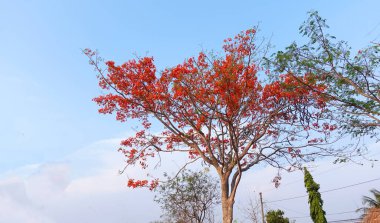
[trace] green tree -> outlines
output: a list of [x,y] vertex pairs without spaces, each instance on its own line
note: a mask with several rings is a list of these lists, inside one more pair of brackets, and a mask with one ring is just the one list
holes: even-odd
[[374,198],[369,197],[367,196],[363,196],[363,204],[367,206],[369,208],[380,208],[380,191],[375,189],[373,189],[369,191],[373,194]]
[[369,209],[374,208],[380,208],[380,191],[375,189],[370,190],[374,198],[367,196],[363,196],[362,201],[362,202],[365,207],[359,209],[356,211],[363,211],[364,213],[365,214]]
[[297,79],[304,84],[310,86],[310,78],[316,82],[326,85],[326,90],[322,95],[330,101],[330,109],[334,110],[335,117],[341,124],[341,129],[356,136],[369,134],[376,135],[380,126],[380,78],[379,74],[380,56],[380,43],[373,43],[367,47],[354,53],[351,47],[345,41],[336,41],[335,37],[326,33],[328,26],[325,19],[321,18],[317,11],[309,12],[309,17],[299,29],[301,34],[309,38],[309,42],[301,46],[294,42],[283,51],[277,52],[272,60],[268,60],[269,64],[278,72],[286,72],[298,77],[307,74],[309,77],[309,84],[300,78]]
[[164,213],[165,222],[186,223],[191,223],[214,222],[214,218],[213,209],[215,205],[220,203],[220,197],[217,185],[218,183],[216,179],[201,171],[195,172],[185,170],[177,177],[167,177],[167,181],[163,183],[157,188],[158,194],[154,200],[159,203]]
[[305,186],[307,190],[308,196],[308,201],[310,208],[310,215],[314,223],[327,223],[327,221],[325,217],[325,212],[323,209],[323,201],[321,197],[321,195],[318,190],[319,190],[320,186],[314,180],[307,168],[304,168],[304,180]]
[[266,217],[266,222],[269,223],[289,223],[289,219],[283,216],[284,214],[285,213],[281,210],[271,210],[267,212]]

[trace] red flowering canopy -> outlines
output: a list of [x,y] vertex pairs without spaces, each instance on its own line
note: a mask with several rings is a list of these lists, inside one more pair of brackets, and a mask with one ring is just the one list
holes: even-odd
[[[122,141],[120,150],[126,155],[128,165],[137,164],[146,169],[148,158],[162,152],[187,152],[190,160],[200,159],[216,169],[222,181],[230,182],[230,191],[228,196],[234,196],[242,173],[262,161],[278,167],[285,165],[296,165],[298,161],[307,159],[323,152],[319,146],[328,140],[329,132],[337,128],[329,122],[324,120],[326,111],[324,98],[320,95],[325,87],[316,84],[312,75],[297,77],[285,73],[274,81],[270,81],[264,73],[258,80],[258,75],[262,69],[255,62],[255,48],[254,42],[255,30],[251,29],[237,35],[234,39],[228,38],[223,46],[224,52],[223,57],[209,56],[202,52],[196,57],[189,58],[181,64],[158,73],[152,57],[144,57],[118,65],[111,61],[106,62],[107,72],[103,73],[93,58],[96,54],[89,50],[85,51],[98,70],[100,87],[110,92],[93,99],[100,106],[99,113],[116,113],[117,120],[124,122],[130,119],[135,119],[141,122],[142,129],[133,136]],[[147,186],[153,189],[157,184],[157,179],[151,181],[130,179],[127,186],[136,187]],[[149,133],[153,119],[161,123],[163,131],[159,134]],[[309,83],[307,87],[300,84],[300,80]]]

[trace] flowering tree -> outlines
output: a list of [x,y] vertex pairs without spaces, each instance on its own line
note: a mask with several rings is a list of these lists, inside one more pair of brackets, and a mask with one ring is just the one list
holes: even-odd
[[[330,132],[336,129],[336,125],[328,119],[326,103],[320,92],[324,91],[324,86],[316,84],[313,78],[307,75],[297,76],[318,90],[313,90],[299,83],[292,75],[282,74],[278,80],[270,81],[255,61],[256,50],[254,42],[255,30],[251,29],[226,40],[223,47],[224,52],[221,56],[207,55],[202,51],[196,58],[192,57],[177,66],[157,72],[152,57],[143,57],[118,65],[111,61],[106,62],[107,69],[103,70],[96,52],[87,49],[83,52],[88,56],[98,73],[100,87],[109,93],[93,99],[100,107],[99,112],[105,114],[115,113],[117,120],[124,122],[130,119],[140,120],[142,126],[135,135],[122,141],[120,150],[126,157],[127,166],[135,164],[147,169],[150,158],[162,153],[188,153],[189,162],[194,163],[199,160],[214,169],[219,174],[223,219],[223,223],[230,223],[233,219],[233,208],[236,192],[243,173],[259,163],[266,163],[279,168],[298,167],[299,162],[313,159],[319,155],[330,155],[339,153],[322,146],[330,141]],[[129,179],[128,187],[148,187],[152,189],[158,185],[159,179]],[[162,128],[162,132],[156,135],[151,132],[152,124]]]

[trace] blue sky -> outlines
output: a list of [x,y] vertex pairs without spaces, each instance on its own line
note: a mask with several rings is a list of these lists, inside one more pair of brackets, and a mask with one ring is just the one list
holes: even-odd
[[[46,187],[66,193],[92,186],[83,182],[90,182],[113,176],[110,184],[104,186],[110,194],[115,191],[127,197],[132,196],[130,191],[125,188],[125,177],[117,175],[117,170],[123,166],[123,160],[116,151],[118,139],[125,137],[136,122],[117,123],[112,116],[104,116],[97,113],[97,106],[90,100],[101,93],[97,85],[96,75],[81,52],[83,48],[98,49],[104,58],[122,62],[134,57],[134,54],[154,56],[158,67],[162,68],[174,65],[195,54],[202,49],[219,50],[224,39],[260,23],[261,36],[270,37],[275,50],[280,49],[295,40],[299,40],[298,27],[307,17],[307,10],[318,10],[331,27],[330,32],[340,39],[347,40],[355,50],[365,46],[371,41],[380,41],[380,2],[375,0],[351,1],[347,0],[321,1],[170,1],[74,1],[0,0],[0,92],[2,103],[0,111],[0,152],[0,196],[6,196],[14,210],[26,208],[31,216],[37,216],[33,222],[58,222],[59,213],[48,216],[40,208],[42,204],[35,204],[38,196],[27,186],[47,181]],[[4,189],[13,184],[20,185],[25,201],[21,206],[17,203],[12,191]],[[123,218],[131,218],[135,222],[146,222],[159,216],[157,207],[151,217],[123,213]],[[140,199],[141,205],[151,204],[151,195],[141,192],[133,192],[133,196],[141,193],[147,203]],[[56,170],[63,175],[61,180],[52,178],[50,171]],[[106,190],[102,188],[93,192],[101,197],[99,201],[107,200],[100,191]],[[43,206],[54,206],[61,198],[54,201],[44,201]],[[357,197],[355,202],[359,202],[362,191],[357,190]],[[76,217],[80,214],[70,209],[68,213]],[[377,163],[371,170],[375,174],[378,169]],[[83,203],[90,202],[84,194]],[[100,217],[92,222],[103,222]],[[113,222],[126,222],[117,219]],[[3,217],[0,211],[0,222]],[[266,182],[270,182],[270,174]],[[68,222],[75,222],[74,218]]]

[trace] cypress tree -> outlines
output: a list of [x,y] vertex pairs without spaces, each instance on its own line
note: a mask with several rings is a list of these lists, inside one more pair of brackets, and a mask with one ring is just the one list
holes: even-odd
[[323,209],[323,201],[321,197],[321,195],[318,190],[319,190],[320,186],[314,181],[312,176],[305,166],[304,171],[304,180],[305,186],[307,190],[308,196],[308,201],[310,208],[310,215],[314,223],[327,223],[327,221],[325,217],[325,212]]

